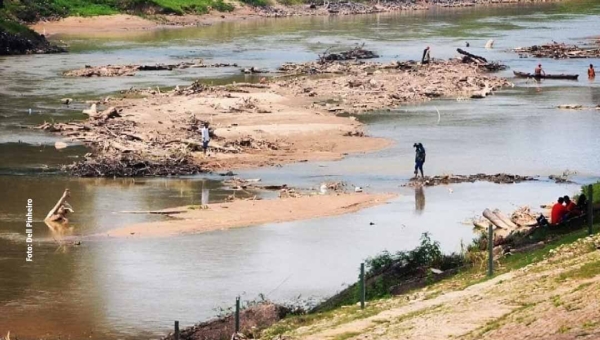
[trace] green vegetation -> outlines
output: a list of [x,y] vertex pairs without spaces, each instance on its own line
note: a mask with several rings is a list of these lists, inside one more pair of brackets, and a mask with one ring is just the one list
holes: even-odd
[[[600,203],[600,182],[598,182],[593,184],[593,198],[590,199],[588,196],[588,200],[591,200],[594,204]],[[587,197],[587,190],[588,186],[586,185],[584,186],[582,186],[582,193],[585,193]]]
[[221,0],[5,0],[5,7],[4,11],[15,19],[24,22],[34,22],[44,18],[53,18],[69,16],[88,16],[107,15],[125,12],[133,14],[175,14],[180,15],[188,13],[199,14],[207,13],[212,9],[220,11],[229,11],[233,10],[233,6]]
[[272,3],[271,2],[270,0],[239,0],[242,2],[250,6],[255,6],[257,7],[266,6]]
[[594,262],[590,262],[585,264],[579,268],[563,273],[559,276],[559,280],[563,281],[567,279],[578,278],[583,279],[595,277],[595,276],[600,274],[600,261],[596,261]]
[[[411,251],[401,251],[394,254],[385,251],[376,256],[367,258],[365,262],[366,301],[389,297],[392,289],[400,284],[417,285],[432,283],[436,279],[430,269],[434,268],[444,271],[457,268],[464,264],[464,257],[459,254],[443,255],[438,242],[432,241],[428,233],[424,233],[421,238],[420,245]],[[327,311],[343,306],[355,304],[360,301],[360,284],[356,282],[330,299],[318,306],[315,310],[320,312]]]

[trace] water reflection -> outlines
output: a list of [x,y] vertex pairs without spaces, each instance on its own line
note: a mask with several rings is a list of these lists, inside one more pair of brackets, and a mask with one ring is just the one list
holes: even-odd
[[425,195],[423,186],[418,186],[414,188],[415,194],[415,212],[418,214],[422,214],[425,208]]

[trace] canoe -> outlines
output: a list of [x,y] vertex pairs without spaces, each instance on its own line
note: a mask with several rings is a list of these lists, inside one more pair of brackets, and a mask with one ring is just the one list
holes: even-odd
[[577,80],[579,75],[575,74],[557,74],[535,75],[531,73],[513,71],[513,72],[516,77],[523,78],[547,79],[558,79]]

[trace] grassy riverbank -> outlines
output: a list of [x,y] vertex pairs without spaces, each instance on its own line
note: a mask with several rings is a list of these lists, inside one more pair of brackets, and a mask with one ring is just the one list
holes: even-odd
[[[599,292],[591,287],[600,283],[600,222],[594,225],[592,237],[588,235],[587,224],[581,221],[576,225],[566,226],[562,229],[543,230],[528,237],[527,250],[497,259],[493,276],[487,276],[487,254],[475,246],[467,248],[462,254],[442,255],[438,244],[425,235],[420,246],[411,251],[392,254],[387,252],[367,260],[366,307],[363,311],[358,306],[360,286],[355,283],[308,314],[290,316],[264,331],[261,338],[268,339],[278,336],[301,339],[401,338],[405,339],[438,338],[476,339],[484,338],[508,339],[517,329],[533,337],[556,336],[586,338],[600,335],[599,311],[594,298]],[[390,294],[400,282],[408,280],[416,269],[440,268],[449,272],[448,268],[458,268],[445,278],[435,280],[432,273],[418,283],[419,288],[408,289],[395,296]],[[402,263],[404,277],[396,275],[400,272],[392,267],[394,263]],[[389,272],[395,272],[396,276],[376,274],[387,266]],[[546,323],[549,319],[555,324],[551,328]],[[600,192],[600,182],[593,187]]]
[[[288,317],[263,332],[261,338],[268,339],[281,335],[295,339],[309,338],[313,339],[390,338],[416,339],[437,338],[478,339],[482,338],[507,339],[517,330],[532,337],[566,335],[565,339],[577,336],[584,338],[600,334],[600,325],[597,321],[600,315],[594,299],[600,292],[592,287],[600,282],[600,251],[596,250],[600,243],[600,224],[595,224],[595,236],[587,236],[587,230],[576,231],[549,242],[539,249],[506,257],[496,262],[497,267],[493,277],[487,277],[485,265],[475,265],[448,279],[399,296],[372,299],[363,311],[355,304],[343,306],[324,312]],[[550,320],[554,325],[548,327]]]

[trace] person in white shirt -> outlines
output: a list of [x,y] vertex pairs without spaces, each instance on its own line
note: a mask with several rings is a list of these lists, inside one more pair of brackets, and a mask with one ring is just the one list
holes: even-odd
[[201,130],[202,144],[203,150],[205,156],[207,153],[207,151],[210,140],[210,136],[208,127],[208,123],[204,123],[204,124]]

